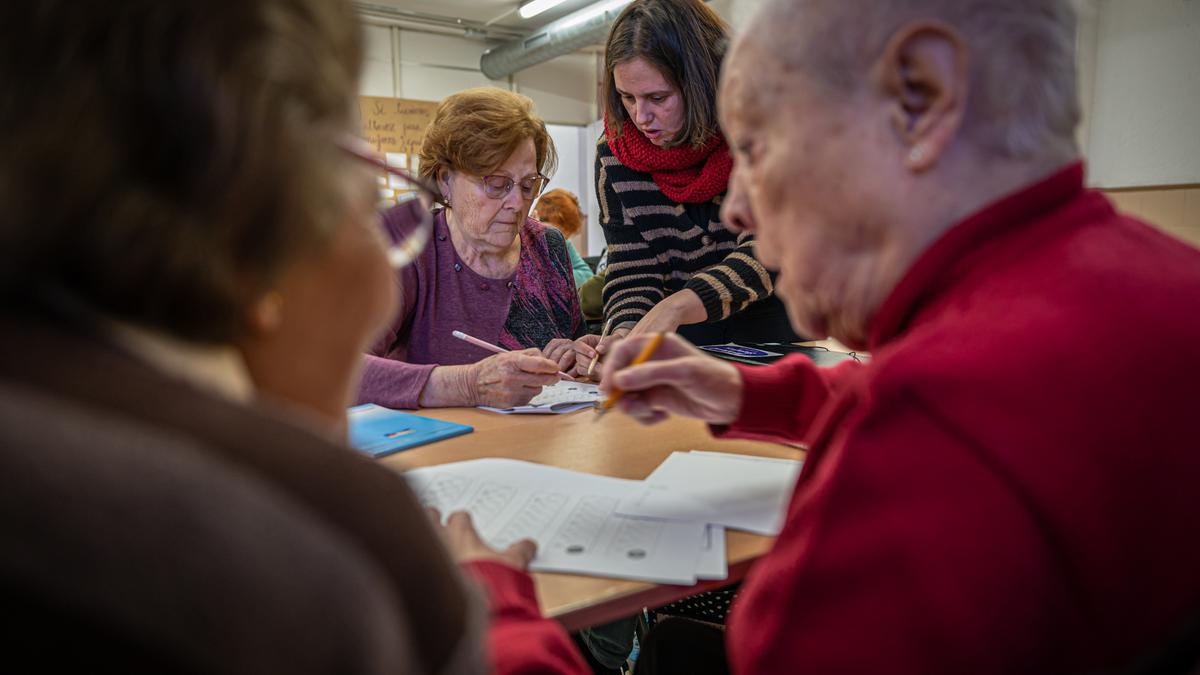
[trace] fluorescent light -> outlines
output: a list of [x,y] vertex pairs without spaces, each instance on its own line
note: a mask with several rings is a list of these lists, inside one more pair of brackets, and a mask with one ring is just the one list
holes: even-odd
[[526,19],[533,17],[564,2],[566,0],[533,0],[520,6],[518,12],[521,18]]
[[585,23],[595,18],[611,11],[615,11],[630,3],[633,0],[608,0],[604,2],[599,2],[589,7],[563,19],[561,25],[556,27],[560,29],[565,29]]

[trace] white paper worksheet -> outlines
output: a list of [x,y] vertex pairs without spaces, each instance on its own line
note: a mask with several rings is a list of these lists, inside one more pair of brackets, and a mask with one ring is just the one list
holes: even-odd
[[700,556],[697,565],[697,578],[703,580],[722,580],[728,577],[726,540],[724,527],[710,524],[706,528]]
[[[623,517],[615,512],[620,501],[638,494],[642,482],[591,475],[515,460],[495,458],[470,461],[411,470],[404,474],[423,504],[438,509],[444,517],[454,511],[469,511],[482,537],[493,547],[503,548],[525,537],[535,540],[539,546],[530,570],[563,572],[682,584],[694,584],[701,561],[701,547],[710,541],[706,523]],[[721,571],[712,560],[716,544],[711,544],[704,562],[705,578]],[[724,538],[721,532],[719,556],[724,564]]]
[[563,414],[591,407],[603,398],[596,384],[561,380],[553,385],[548,385],[526,405],[510,408],[500,408],[485,406],[479,406],[485,410],[506,414]]
[[777,535],[782,527],[786,509],[801,468],[800,461],[723,453],[693,451],[673,453],[643,481],[643,488],[635,497],[623,500],[617,511],[625,515],[691,521],[698,520],[729,528],[767,535]]

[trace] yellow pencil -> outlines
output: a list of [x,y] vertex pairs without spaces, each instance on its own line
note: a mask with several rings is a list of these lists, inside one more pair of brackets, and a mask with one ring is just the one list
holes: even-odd
[[[665,333],[660,332],[655,334],[652,338],[643,348],[630,364],[630,366],[636,366],[644,363],[653,357],[654,353],[661,344],[665,336]],[[624,393],[624,391],[619,388],[614,387],[607,399],[602,402],[597,410],[600,415],[613,408]]]

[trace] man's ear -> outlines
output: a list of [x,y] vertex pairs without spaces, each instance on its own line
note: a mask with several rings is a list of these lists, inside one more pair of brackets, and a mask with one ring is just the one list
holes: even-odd
[[924,172],[936,165],[962,127],[968,97],[969,79],[969,56],[966,43],[956,29],[940,22],[920,22],[904,27],[891,38],[874,68],[874,79],[889,103],[890,124],[906,155],[903,162],[914,173]]

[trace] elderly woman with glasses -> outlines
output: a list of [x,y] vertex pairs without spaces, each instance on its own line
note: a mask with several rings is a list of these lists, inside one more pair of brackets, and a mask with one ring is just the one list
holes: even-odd
[[[423,139],[420,172],[440,207],[433,212],[431,244],[412,263],[398,272],[399,310],[395,319],[367,355],[358,399],[395,408],[483,405],[508,407],[525,404],[546,385],[558,381],[557,371],[574,366],[573,341],[585,331],[565,239],[557,229],[543,226],[527,215],[557,161],[552,140],[527,97],[496,88],[478,88],[454,94],[443,101]],[[397,239],[413,226],[411,201],[383,214],[386,227]],[[495,355],[451,335],[455,330],[512,351]]]
[[[100,4],[47,0],[35,3],[0,3],[0,26],[15,26],[0,39],[0,396],[0,578],[5,607],[21,614],[20,630],[4,639],[6,663],[36,663],[44,671],[235,673],[492,673],[483,648],[486,612],[494,612],[493,634],[505,634],[507,617],[536,613],[536,600],[476,594],[451,560],[467,560],[473,574],[521,579],[534,545],[519,542],[503,553],[486,550],[461,514],[434,526],[401,476],[347,447],[346,408],[356,393],[362,354],[386,325],[396,302],[394,266],[409,260],[429,229],[415,230],[385,253],[377,209],[376,162],[357,141],[354,108],[364,56],[363,27],[349,2],[324,0],[114,0]],[[520,626],[522,641],[571,668],[570,638],[549,619],[534,633]],[[485,172],[524,178],[537,172],[530,160]],[[54,648],[66,625],[78,650]],[[472,181],[453,176],[455,205]]]

